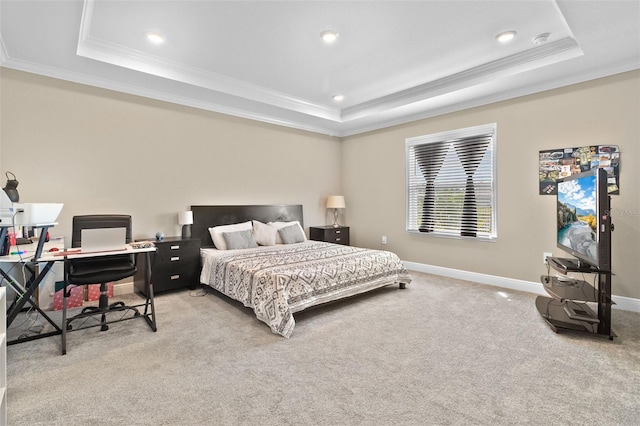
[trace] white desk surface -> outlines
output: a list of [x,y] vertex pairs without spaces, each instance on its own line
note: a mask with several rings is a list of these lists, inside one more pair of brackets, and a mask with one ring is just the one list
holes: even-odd
[[108,256],[126,254],[132,254],[156,251],[156,246],[140,248],[134,248],[129,245],[127,245],[125,250],[104,251],[90,252],[82,252],[78,249],[66,249],[66,251],[61,250],[57,252],[43,252],[42,256],[38,259],[38,262],[61,261],[68,259],[73,259]]
[[[52,222],[48,223],[28,224],[15,224],[15,227],[19,227],[18,226],[22,227],[26,226],[31,227],[39,227],[37,228],[49,226],[47,227],[52,227],[58,224],[58,222]],[[0,228],[10,228],[14,227],[14,224],[11,224],[7,223],[5,224],[0,224]]]
[[[32,260],[37,248],[37,241],[33,243],[15,246],[10,246],[10,253],[22,251],[26,252],[20,255],[16,254],[14,255],[0,256],[0,263],[17,263]],[[64,238],[54,239],[52,238],[49,242],[45,242],[43,246],[43,253],[52,248],[57,248],[61,251],[64,247]]]

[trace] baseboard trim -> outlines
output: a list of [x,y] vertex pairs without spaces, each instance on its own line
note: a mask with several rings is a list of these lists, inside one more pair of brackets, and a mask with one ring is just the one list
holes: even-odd
[[[405,266],[412,271],[420,272],[480,283],[514,290],[523,291],[540,295],[548,295],[544,289],[542,283],[533,282],[491,275],[484,274],[461,270],[412,262],[404,261]],[[626,297],[613,295],[612,298],[615,303],[613,309],[618,309],[635,312],[640,312],[640,299]]]

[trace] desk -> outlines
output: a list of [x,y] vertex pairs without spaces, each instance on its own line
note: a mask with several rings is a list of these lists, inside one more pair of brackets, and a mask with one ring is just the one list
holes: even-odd
[[[38,305],[35,301],[34,294],[47,274],[51,269],[56,261],[45,261],[44,267],[38,270],[37,265],[42,254],[45,238],[40,238],[37,243],[35,252],[33,254],[0,256],[0,262],[17,263],[22,263],[30,274],[29,278],[23,286],[10,276],[4,270],[0,269],[0,273],[7,282],[16,292],[16,298],[7,311],[6,327],[10,326],[18,314],[22,310],[27,302],[42,315],[42,317],[46,320],[54,327],[54,331],[33,336],[22,338],[7,342],[8,345],[25,341],[61,334],[62,330]],[[40,237],[45,236],[49,228],[56,225],[58,223],[47,223],[45,224],[28,225],[37,228],[41,228]],[[0,241],[3,241],[12,225],[0,226]]]
[[[48,265],[61,261],[65,261],[65,271],[67,271],[66,262],[73,259],[103,257],[127,254],[136,255],[140,253],[145,253],[147,257],[146,262],[147,269],[146,276],[149,290],[145,302],[127,307],[132,308],[144,307],[144,312],[139,316],[135,316],[106,322],[113,323],[138,318],[144,318],[153,332],[157,331],[153,291],[153,286],[151,278],[151,263],[150,254],[157,249],[154,247],[147,247],[135,248],[128,244],[125,250],[90,252],[82,252],[72,249],[68,251],[58,252],[50,252],[46,253],[37,259],[38,262],[44,262]],[[64,286],[63,291],[65,296],[63,297],[62,328],[55,326],[60,332],[55,334],[62,334],[62,355],[66,354],[66,336],[68,331],[67,326],[66,310],[67,292],[67,277],[65,272]],[[76,330],[99,326],[100,324],[95,324],[73,329]],[[88,317],[93,315],[87,314]]]

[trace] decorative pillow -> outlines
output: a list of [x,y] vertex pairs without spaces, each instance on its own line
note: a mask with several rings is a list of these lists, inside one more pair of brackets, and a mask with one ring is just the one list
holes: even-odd
[[276,238],[278,231],[278,229],[274,227],[255,220],[253,220],[253,235],[257,244],[264,246],[271,246],[276,244]]
[[253,235],[252,230],[241,230],[243,231],[225,232],[222,233],[224,239],[228,250],[241,249],[253,248],[258,247]]
[[[298,221],[293,221],[289,222],[269,222],[268,225],[270,225],[278,229],[278,230],[287,226],[296,225],[298,226],[301,232],[304,237],[304,241],[306,241],[306,236],[302,227]],[[281,237],[279,233],[278,233],[276,237],[276,244],[283,244],[282,238]]]
[[232,232],[244,230],[252,230],[252,224],[250,220],[246,222],[229,225],[225,225],[208,228],[213,242],[216,248],[220,250],[227,250],[226,243],[222,234],[224,232]]
[[289,244],[303,242],[306,240],[305,236],[301,229],[301,227],[297,224],[293,224],[279,229],[278,232],[283,244]]

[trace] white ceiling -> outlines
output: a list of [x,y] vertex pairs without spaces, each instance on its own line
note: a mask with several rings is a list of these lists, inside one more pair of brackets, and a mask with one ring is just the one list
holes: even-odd
[[[335,136],[346,136],[640,68],[640,0],[558,1],[549,0],[473,1],[95,1],[46,0],[32,1],[0,0],[0,60],[2,66],[171,102]],[[504,30],[517,30],[517,36],[510,44],[499,44],[494,37]],[[330,46],[321,40],[320,33],[326,29],[338,31],[338,40]],[[151,30],[164,34],[166,41],[160,45],[150,44],[144,35]],[[531,39],[543,33],[549,33],[548,42],[536,46]],[[339,93],[345,96],[342,102],[333,101],[332,96]]]

